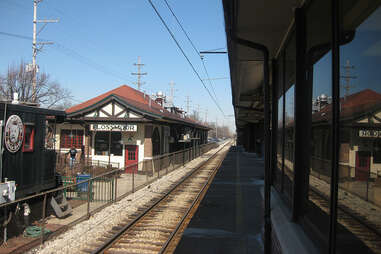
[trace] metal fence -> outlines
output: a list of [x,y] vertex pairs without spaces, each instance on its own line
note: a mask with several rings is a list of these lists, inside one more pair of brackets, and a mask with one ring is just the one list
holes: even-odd
[[[346,191],[378,206],[381,207],[381,170],[376,170],[376,172],[371,172],[370,170],[364,174],[363,171],[360,177],[357,175],[356,168],[339,162],[339,190]],[[328,184],[330,184],[331,172],[331,161],[329,160],[321,159],[316,157],[312,157],[311,163],[312,169],[310,174],[319,179],[322,180]]]
[[70,163],[70,156],[66,153],[58,153],[56,161],[56,171],[62,175],[73,175],[85,173],[94,176],[116,169],[120,168],[120,164],[117,162],[111,162],[98,160],[94,160],[90,158],[84,158],[74,161],[72,166]]
[[[161,177],[184,165],[197,157],[201,157],[210,150],[218,147],[218,143],[209,143],[200,146],[168,154],[157,156],[151,159],[130,165],[122,169],[115,169],[97,176],[92,176],[89,174],[82,174],[74,176],[60,176],[63,186],[59,188],[7,203],[0,204],[1,208],[11,211],[18,204],[31,203],[40,200],[40,205],[32,211],[34,223],[40,226],[43,233],[46,226],[53,225],[62,225],[62,228],[73,225],[82,220],[88,219],[90,215],[100,210],[106,206],[121,199],[130,194],[146,186]],[[48,205],[51,201],[52,196],[58,193],[62,193],[73,208],[71,214],[64,218],[60,219],[53,216],[54,212]],[[41,244],[44,240],[44,234],[40,234]],[[31,226],[23,224],[23,227]],[[54,230],[60,231],[60,228]],[[49,220],[45,219],[49,216]]]

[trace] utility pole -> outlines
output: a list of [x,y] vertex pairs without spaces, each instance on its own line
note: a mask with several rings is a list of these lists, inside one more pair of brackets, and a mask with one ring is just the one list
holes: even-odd
[[195,120],[200,120],[200,104],[196,104],[197,106],[197,110],[196,113],[197,111],[196,116],[197,119]]
[[175,91],[174,87],[175,83],[172,81],[169,83],[170,87],[170,99],[171,107],[174,107],[174,91]]
[[350,70],[356,68],[352,65],[350,65],[350,61],[348,60],[347,59],[346,64],[343,68],[345,69],[345,75],[342,75],[341,78],[344,78],[345,82],[345,85],[344,83],[343,87],[345,91],[344,98],[348,98],[346,97],[349,96],[349,90],[355,86],[353,85],[351,85],[350,82],[351,79],[355,79],[358,77],[356,76],[352,76],[350,72]]
[[191,101],[189,97],[190,96],[186,96],[187,99],[186,102],[187,114],[189,114],[190,103]]
[[205,123],[207,123],[207,118],[208,110],[206,108],[205,115]]
[[137,82],[132,82],[138,86],[138,87],[139,92],[141,87],[144,83],[145,85],[145,82],[141,82],[141,76],[146,75],[147,75],[147,72],[143,73],[141,73],[141,66],[143,66],[146,64],[142,64],[140,60],[141,60],[139,55],[138,58],[138,63],[134,63],[135,67],[136,65],[138,69],[138,72],[136,73],[130,73],[133,75],[137,75]]
[[[27,66],[27,72],[28,70],[33,72],[33,78],[32,83],[33,87],[32,100],[34,102],[36,102],[36,96],[37,78],[38,66],[36,63],[36,59],[38,51],[41,51],[44,45],[51,44],[53,44],[53,42],[37,42],[37,37],[39,34],[45,27],[48,23],[56,23],[59,21],[58,19],[54,20],[37,20],[37,11],[38,3],[42,2],[42,0],[33,0],[33,8],[34,6],[33,13],[34,13],[33,20],[33,38],[32,47],[33,51],[32,60],[32,66]],[[37,33],[37,23],[44,23],[43,25]],[[40,47],[36,46],[38,45],[42,45]]]

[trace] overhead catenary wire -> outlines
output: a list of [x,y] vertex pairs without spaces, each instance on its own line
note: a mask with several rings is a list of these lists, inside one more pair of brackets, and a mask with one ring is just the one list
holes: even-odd
[[207,76],[208,81],[216,100],[217,100],[217,95],[216,95],[214,87],[209,76],[209,74],[206,67],[205,62],[203,58],[200,54],[200,52],[195,45],[188,34],[185,30],[177,16],[174,12],[167,0],[164,0],[165,3],[167,7],[170,11],[173,16],[183,32],[192,46],[197,55],[199,56],[203,66],[205,72]]
[[223,115],[225,115],[223,111],[218,103],[209,90],[206,86],[201,77],[186,54],[177,40],[173,33],[168,26],[155,6],[152,2],[153,1],[149,0],[148,1],[155,12],[167,30],[177,46],[191,67],[193,71],[200,81],[217,107]]
[[220,48],[211,49],[205,50],[201,50],[204,51],[208,51],[212,52],[221,50],[225,49],[226,51],[226,47],[222,47]]
[[[59,43],[54,43],[52,48],[67,56],[72,58],[83,64],[88,66],[95,70],[96,70],[110,76],[112,76],[122,81],[124,81],[133,82],[121,74],[115,72],[109,69],[105,66],[96,62],[93,60],[89,58],[82,55],[74,50],[63,45]],[[4,32],[0,31],[0,35],[2,35],[28,40],[33,40],[33,38],[29,36],[26,36],[12,33]],[[41,39],[38,40],[43,41],[47,41],[49,40],[39,38]]]
[[217,99],[217,95],[216,95],[214,87],[212,83],[212,79],[210,77],[208,72],[203,58],[201,57],[202,64],[207,77],[209,83],[212,88],[213,93],[216,99]]

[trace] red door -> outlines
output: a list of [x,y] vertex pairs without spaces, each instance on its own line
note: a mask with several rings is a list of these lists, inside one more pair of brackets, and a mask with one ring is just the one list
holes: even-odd
[[138,146],[136,145],[126,145],[125,148],[125,172],[128,173],[132,173],[132,172],[136,173],[138,169]]
[[364,151],[358,151],[360,152],[356,152],[356,162],[355,173],[355,177],[357,181],[367,181],[369,177],[370,165],[370,152]]

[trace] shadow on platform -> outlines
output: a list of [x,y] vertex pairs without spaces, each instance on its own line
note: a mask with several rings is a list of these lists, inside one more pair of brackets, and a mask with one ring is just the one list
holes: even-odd
[[215,253],[263,253],[262,231],[263,211],[263,202],[260,190],[264,184],[264,164],[263,159],[254,154],[245,152],[239,147],[231,147],[207,192],[198,209],[184,233],[182,238],[174,253],[206,253],[210,254]]

